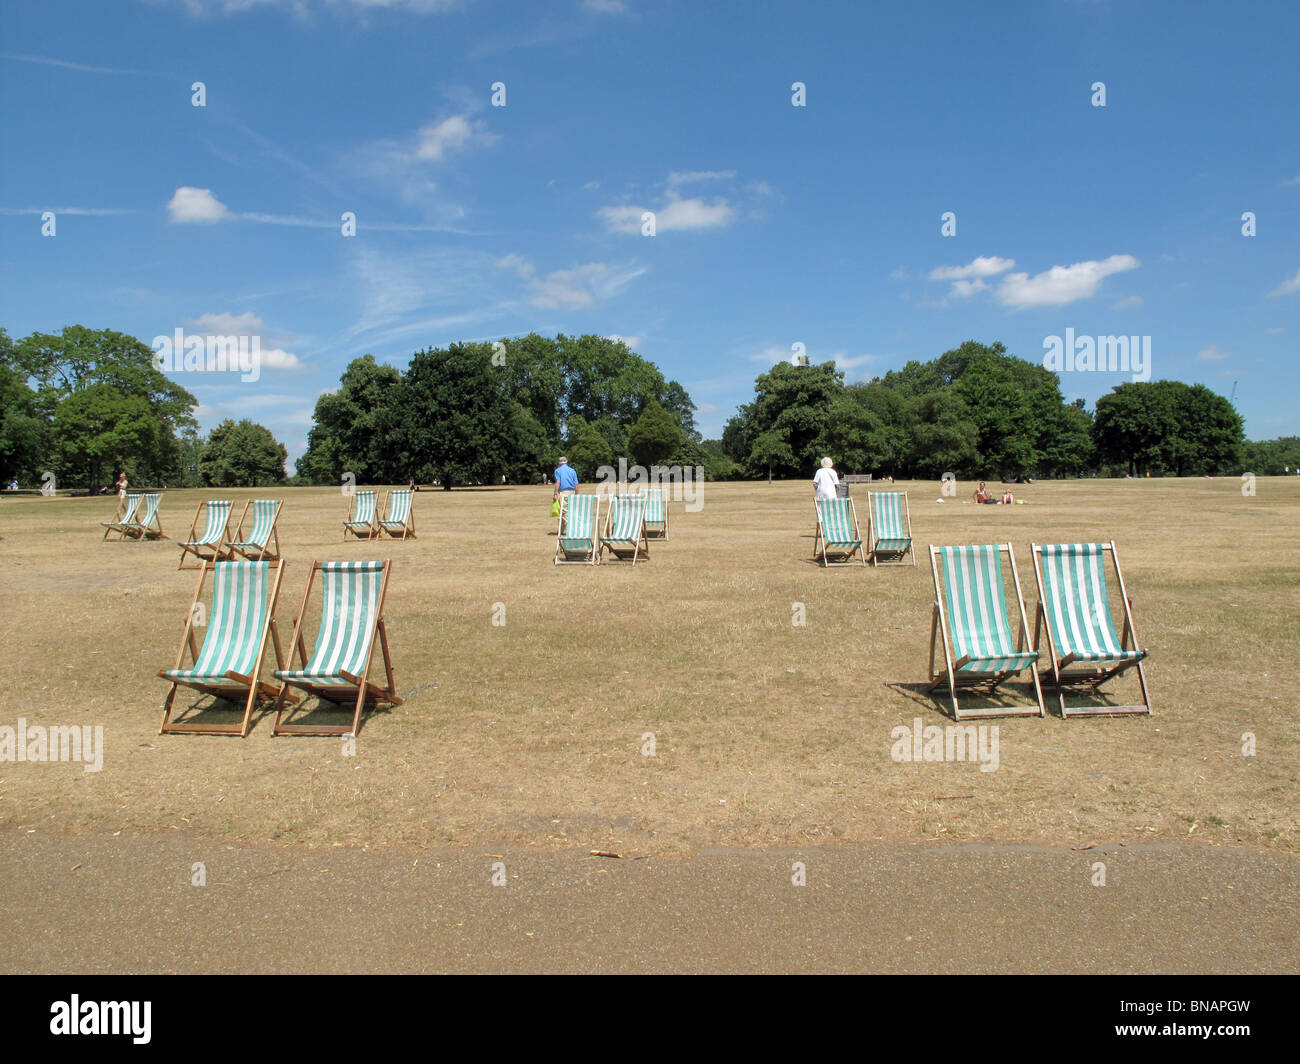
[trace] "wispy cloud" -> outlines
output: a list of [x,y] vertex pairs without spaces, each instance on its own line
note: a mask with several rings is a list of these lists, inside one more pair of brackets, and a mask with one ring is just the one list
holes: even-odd
[[[735,218],[736,210],[724,199],[710,204],[699,198],[685,199],[669,199],[665,205],[654,211],[656,234],[670,231],[715,228],[729,224]],[[629,234],[640,234],[643,223],[643,216],[649,208],[627,205],[602,207],[596,212],[610,232]]]
[[570,310],[588,308],[617,294],[633,280],[646,272],[644,268],[630,265],[614,266],[604,263],[591,263],[542,275],[538,273],[531,262],[513,253],[497,261],[498,267],[512,269],[526,282],[529,305],[541,309],[563,309]]
[[0,53],[0,59],[53,66],[83,72],[133,76],[158,76],[151,73],[134,70],[84,64],[56,58],[8,53]]
[[1222,349],[1216,345],[1212,344],[1201,349],[1195,357],[1199,361],[1220,361],[1228,359],[1232,357],[1232,353]]
[[0,207],[0,215],[18,216],[27,215],[40,215],[48,211],[60,214],[90,216],[102,216],[125,215],[137,213],[134,209],[120,208],[106,208],[56,207],[45,207],[9,208]]
[[1268,293],[1268,297],[1279,297],[1300,292],[1300,270],[1297,270],[1296,274]]

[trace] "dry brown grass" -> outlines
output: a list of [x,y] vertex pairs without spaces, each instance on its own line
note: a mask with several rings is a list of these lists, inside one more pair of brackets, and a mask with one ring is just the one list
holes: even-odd
[[[673,504],[672,538],[635,567],[554,567],[548,488],[420,492],[415,501],[418,541],[342,544],[345,501],[335,489],[286,490],[280,533],[288,562],[278,614],[286,642],[312,559],[395,558],[386,612],[399,692],[414,692],[397,711],[368,714],[352,759],[335,739],[272,738],[264,715],[247,739],[157,735],[165,684],[154,673],[172,663],[196,576],[178,571],[175,543],[101,543],[98,522],[110,516],[112,500],[10,499],[0,503],[0,632],[5,650],[0,724],[103,724],[107,743],[102,773],[67,764],[0,764],[0,826],[139,835],[178,830],[209,839],[354,846],[504,844],[678,852],[709,846],[778,846],[835,841],[974,839],[1082,845],[1092,841],[1167,838],[1297,849],[1297,538],[1300,480],[1260,479],[1255,498],[1243,498],[1237,480],[1044,482],[1020,489],[1024,507],[937,505],[938,484],[909,484],[918,568],[824,570],[809,563],[813,511],[808,484],[707,484],[698,514]],[[925,545],[1012,541],[1030,611],[1036,601],[1028,543],[1116,538],[1149,663],[1153,718],[1001,720],[998,772],[967,764],[895,764],[889,730],[914,718],[943,726],[940,705],[910,687],[924,681],[932,592]],[[169,491],[162,510],[169,535],[183,534],[199,498],[269,493]],[[792,626],[792,603],[806,604],[807,627]],[[1257,735],[1258,756],[1241,755],[1245,731]],[[655,732],[657,756],[641,756],[643,733]],[[506,626],[491,625],[495,602],[505,603]]]

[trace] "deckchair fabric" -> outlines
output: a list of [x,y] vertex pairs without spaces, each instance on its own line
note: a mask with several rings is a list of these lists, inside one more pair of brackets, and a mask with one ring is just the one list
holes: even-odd
[[[854,554],[860,551],[862,541],[858,531],[856,512],[851,498],[815,499],[818,525],[813,558],[821,560],[823,566],[850,564]],[[865,555],[859,554],[859,563],[865,566],[866,561]],[[835,554],[840,560],[830,561],[831,554]]]
[[137,527],[134,519],[141,498],[141,494],[127,494],[124,507],[119,505],[120,512],[111,522],[101,522],[101,526],[105,527],[104,540],[114,531],[119,532],[119,540],[125,539],[127,527]]
[[873,566],[881,564],[881,555],[898,555],[897,560],[886,564],[905,564],[907,556],[911,553],[911,565],[916,563],[910,524],[910,514],[906,492],[870,492],[869,497],[869,530],[870,550]]
[[379,524],[380,529],[392,537],[404,539],[408,537],[416,538],[413,519],[411,510],[413,493],[411,489],[397,489],[389,492],[387,498],[387,515]]
[[[284,662],[273,615],[282,571],[279,561],[210,562],[205,559],[175,668],[158,673],[173,684],[165,704],[161,731],[167,733],[231,734],[246,735],[257,697],[272,698],[278,693],[275,686],[259,680],[268,632],[273,634],[277,665]],[[245,711],[240,725],[178,722],[171,720],[171,707],[179,684],[227,699],[245,698]],[[212,576],[212,594],[202,649],[195,650],[194,630],[199,596],[209,572]],[[181,667],[187,645],[193,662],[187,669]]]
[[130,522],[123,522],[123,532],[138,540],[160,538],[167,538],[163,532],[159,513],[161,493],[143,493],[144,513],[138,520]]
[[[1044,715],[1044,708],[1035,665],[1039,655],[1027,642],[1028,626],[1011,544],[930,547],[936,597],[932,626],[930,659],[931,691],[946,686],[950,692],[954,719],[973,716]],[[1002,681],[1029,668],[1035,693],[1035,704],[978,709],[961,709],[957,696],[957,688],[987,685],[991,694]],[[1021,623],[1019,640],[1012,635],[1003,583],[1002,554],[1008,557]],[[941,637],[946,667],[942,674],[935,669],[935,642]]]
[[666,501],[665,491],[661,488],[649,488],[646,492],[646,514],[645,521],[647,537],[667,540],[668,536],[668,509]]
[[[1040,600],[1035,629],[1045,628],[1049,641],[1050,669],[1043,669],[1043,680],[1057,688],[1063,716],[1151,712],[1141,663],[1149,654],[1137,645],[1130,605],[1119,568],[1114,541],[1108,543],[1032,544]],[[1100,684],[1133,666],[1138,668],[1143,704],[1132,706],[1097,705],[1074,707],[1065,705],[1065,688],[1080,685],[1095,689]],[[1124,634],[1117,633],[1111,612],[1105,557],[1109,553],[1114,564],[1124,615]],[[1081,664],[1083,670],[1069,668]]]
[[599,506],[599,496],[592,494],[565,493],[561,497],[561,511],[557,533],[557,545],[553,564],[595,564],[597,560],[597,537]]
[[362,534],[371,537],[377,534],[376,519],[376,490],[363,490],[354,492],[350,518],[344,522],[344,541],[349,531],[356,537],[361,538]]
[[[182,552],[178,568],[186,568],[185,563],[188,554],[194,554],[196,559],[214,561],[223,553],[223,546],[229,534],[228,524],[233,503],[229,500],[210,500],[198,506],[190,532],[190,538],[179,543]],[[203,533],[195,536],[201,514],[204,520]]]
[[[302,668],[276,670],[275,677],[284,683],[337,703],[356,697],[353,725],[284,724],[282,709],[278,712],[273,734],[336,735],[355,734],[367,699],[399,705],[403,703],[395,691],[382,612],[390,561],[315,562],[295,626],[291,654],[298,653]],[[302,638],[302,622],[316,574],[320,576],[322,612],[315,646],[309,659]],[[381,686],[367,681],[376,638],[382,648],[386,682]]]
[[[279,557],[277,523],[282,501],[275,499],[257,499],[246,503],[232,540],[227,546],[227,552],[232,558],[237,553],[253,560]],[[251,505],[253,512],[253,525],[245,537],[244,526]]]
[[630,560],[634,566],[638,558],[648,558],[648,544],[645,530],[646,496],[642,494],[632,495],[616,495],[611,499],[607,513],[606,527],[601,539],[601,560],[606,549],[621,560]]

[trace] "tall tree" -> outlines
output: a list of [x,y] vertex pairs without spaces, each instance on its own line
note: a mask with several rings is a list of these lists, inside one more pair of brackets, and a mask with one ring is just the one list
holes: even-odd
[[240,420],[226,419],[212,430],[198,462],[199,473],[206,485],[224,487],[262,487],[278,485],[285,480],[287,451],[284,445],[276,441],[270,430],[247,419]]

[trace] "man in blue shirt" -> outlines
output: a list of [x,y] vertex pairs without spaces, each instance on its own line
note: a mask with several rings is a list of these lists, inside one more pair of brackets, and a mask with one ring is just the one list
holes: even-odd
[[554,480],[555,488],[553,494],[553,498],[557,499],[561,493],[572,493],[577,491],[579,481],[575,470],[568,465],[566,457],[561,456],[558,460],[558,465],[554,472]]

